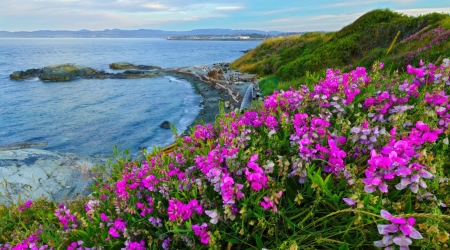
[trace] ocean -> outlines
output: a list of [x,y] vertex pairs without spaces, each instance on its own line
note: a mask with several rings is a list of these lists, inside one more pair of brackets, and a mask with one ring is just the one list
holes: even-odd
[[8,76],[14,71],[65,63],[73,63],[101,70],[110,71],[109,64],[115,62],[129,62],[134,64],[153,65],[168,68],[233,61],[243,55],[243,51],[256,47],[261,41],[186,41],[158,39],[93,39],[59,38],[37,39],[0,39],[0,145],[29,141],[34,142],[47,142],[48,146],[41,149],[75,153],[83,155],[111,154],[115,144],[120,150],[127,149],[136,154],[141,146],[150,148],[172,144],[174,135],[172,131],[162,129],[158,126],[166,120],[174,124],[179,133],[183,132],[194,120],[200,111],[201,96],[197,94],[189,82],[168,76],[149,79],[79,79],[67,82],[44,82],[37,79],[22,81],[11,81]]

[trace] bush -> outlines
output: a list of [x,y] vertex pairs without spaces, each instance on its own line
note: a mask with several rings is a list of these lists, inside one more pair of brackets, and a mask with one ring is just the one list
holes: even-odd
[[450,215],[446,206],[450,204],[449,185],[449,157],[450,111],[449,88],[450,62],[447,58],[442,66],[427,65],[416,68],[408,66],[406,75],[382,71],[383,63],[373,65],[373,71],[368,73],[363,67],[346,73],[330,69],[315,86],[300,86],[299,90],[277,91],[249,110],[239,113],[221,114],[214,124],[199,125],[187,136],[177,136],[176,146],[170,153],[156,149],[141,161],[122,158],[112,165],[111,175],[98,185],[93,195],[82,207],[75,202],[56,206],[50,203],[43,207],[34,203],[23,203],[22,208],[0,209],[0,221],[7,229],[1,240],[11,242],[0,249],[10,249],[14,246],[42,246],[73,249],[88,247],[98,249],[187,249],[318,249],[365,249],[388,246],[405,249],[409,246],[438,249],[447,247]]

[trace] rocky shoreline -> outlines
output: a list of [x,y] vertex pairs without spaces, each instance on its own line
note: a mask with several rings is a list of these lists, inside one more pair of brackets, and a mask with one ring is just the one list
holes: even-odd
[[88,195],[92,192],[90,186],[94,184],[93,173],[93,169],[96,164],[106,164],[107,159],[103,157],[94,157],[82,156],[70,153],[55,152],[46,150],[27,148],[29,149],[17,149],[0,151],[0,203],[5,204],[9,204],[30,199],[32,200],[43,197],[58,202],[68,199],[73,199],[79,196],[84,196]]
[[[65,199],[72,199],[80,195],[85,196],[90,194],[93,181],[93,169],[96,164],[106,164],[107,157],[96,157],[82,156],[70,153],[63,153],[31,148],[45,146],[44,142],[25,142],[21,143],[0,146],[0,203],[6,204],[43,197],[59,202]],[[199,104],[202,108],[195,120],[187,129],[184,134],[200,122],[213,123],[219,112],[219,102],[224,102],[225,112],[241,108],[244,97],[249,88],[256,91],[257,95],[251,95],[251,99],[258,98],[257,82],[254,75],[245,74],[229,69],[229,63],[219,63],[215,64],[164,69],[155,66],[137,65],[126,63],[111,63],[110,68],[126,71],[115,73],[110,73],[72,64],[65,64],[45,67],[41,69],[31,69],[24,71],[17,71],[10,75],[11,80],[25,80],[37,77],[44,81],[69,81],[77,78],[92,79],[103,79],[107,78],[124,79],[130,79],[150,77],[158,77],[167,75],[186,80],[192,84],[198,94],[202,96],[203,101]],[[251,103],[250,99],[245,103]]]

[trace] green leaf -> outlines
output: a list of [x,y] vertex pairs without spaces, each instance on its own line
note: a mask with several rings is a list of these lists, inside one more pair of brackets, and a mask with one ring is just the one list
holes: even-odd
[[76,233],[85,240],[88,240],[90,238],[89,235],[85,232],[81,230],[77,230]]
[[252,235],[256,242],[258,248],[260,249],[264,248],[264,247],[263,243],[261,239],[257,234],[254,234]]
[[408,196],[408,198],[405,205],[404,209],[404,213],[408,214],[411,213],[411,206],[412,208],[411,200],[411,196]]
[[348,243],[346,243],[342,244],[339,248],[339,250],[349,250],[349,248],[347,244]]
[[226,238],[226,241],[231,243],[234,244],[238,244],[242,241],[237,240],[239,239],[232,238],[228,238],[227,240]]

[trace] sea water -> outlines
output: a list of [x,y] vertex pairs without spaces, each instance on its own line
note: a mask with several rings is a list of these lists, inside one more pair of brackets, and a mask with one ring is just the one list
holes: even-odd
[[179,133],[183,132],[194,120],[200,111],[201,98],[189,82],[168,76],[148,79],[79,79],[67,82],[44,82],[37,79],[21,81],[13,81],[8,78],[13,71],[44,67],[50,65],[66,63],[73,63],[111,72],[108,65],[114,62],[129,62],[134,64],[153,65],[168,68],[233,61],[243,55],[242,51],[256,47],[260,41],[185,41],[158,39],[100,39],[50,38],[48,39],[0,39],[0,145],[29,141],[49,143],[44,149],[76,153],[85,155],[110,154],[115,144],[121,149],[129,149],[135,153],[141,147],[165,146],[173,142],[174,132],[158,127],[165,120],[172,122]]

